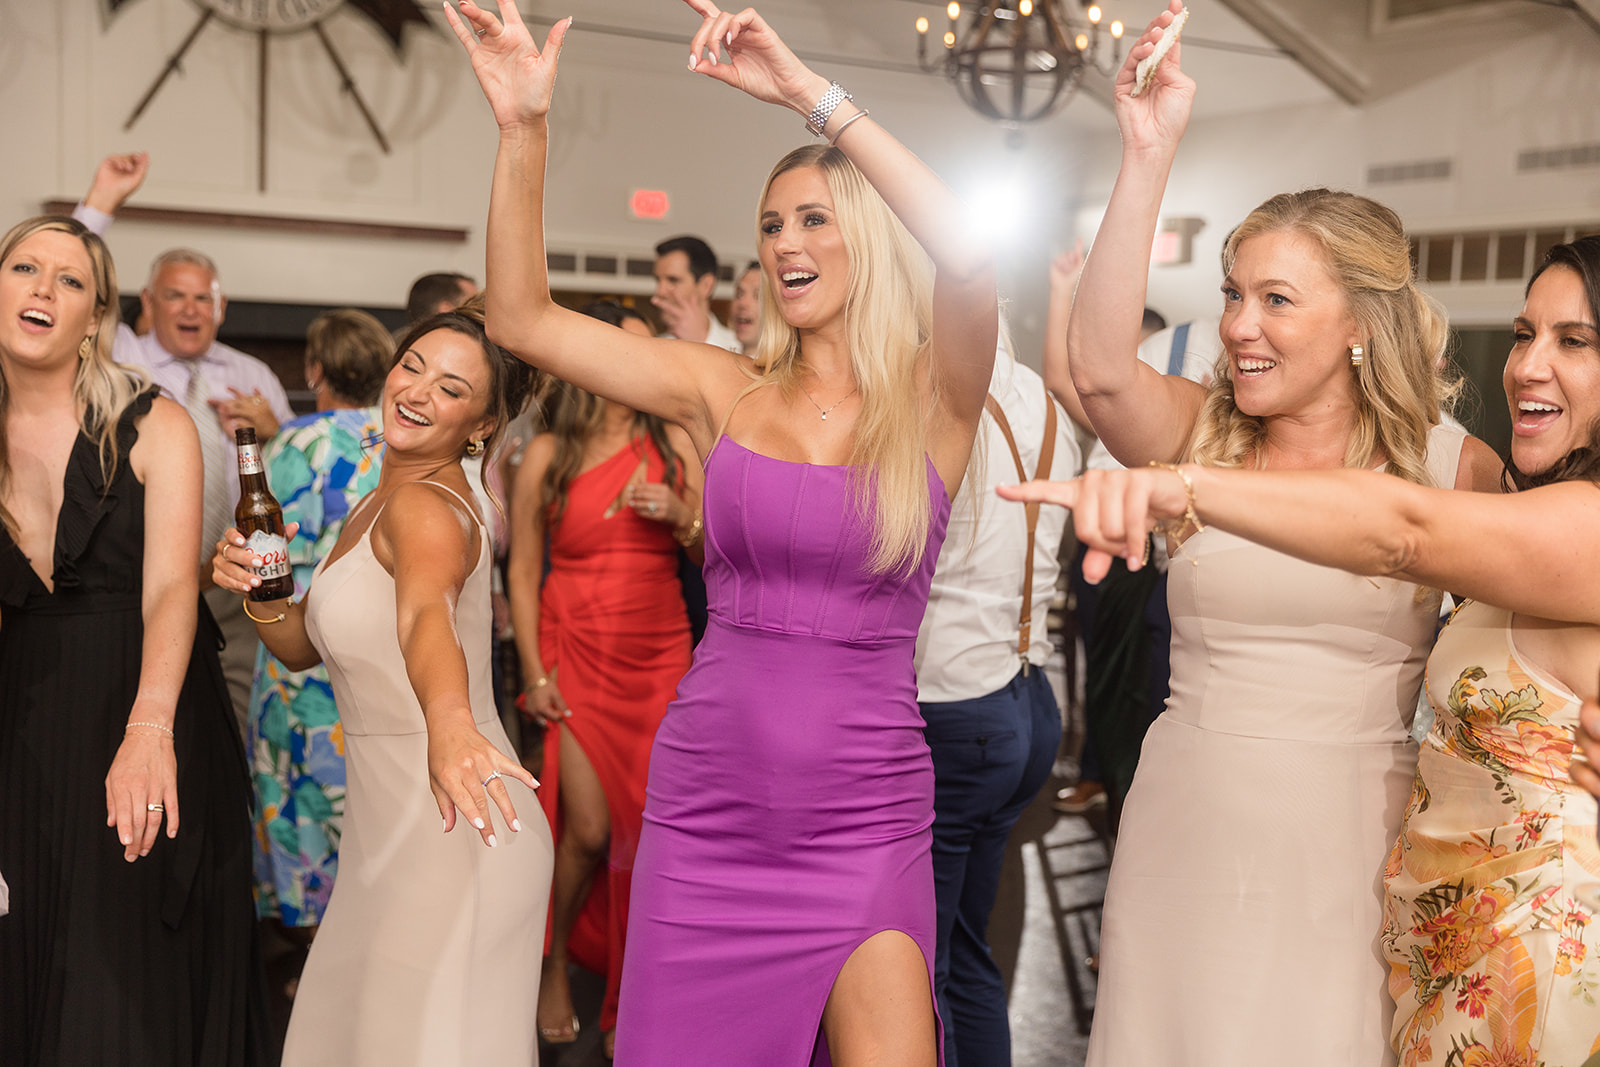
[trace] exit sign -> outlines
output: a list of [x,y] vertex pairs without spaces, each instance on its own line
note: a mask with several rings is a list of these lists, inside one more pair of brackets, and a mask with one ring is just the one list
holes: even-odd
[[639,219],[658,220],[667,217],[670,211],[670,199],[666,191],[640,189],[633,192],[629,201],[629,210],[632,217]]

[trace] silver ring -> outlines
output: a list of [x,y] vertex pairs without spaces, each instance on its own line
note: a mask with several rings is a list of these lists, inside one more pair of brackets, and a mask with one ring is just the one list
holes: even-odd
[[480,783],[482,787],[486,788],[489,782],[502,777],[498,771],[493,771]]
[[652,501],[647,506],[648,512],[653,515],[657,513],[658,509],[658,505]]

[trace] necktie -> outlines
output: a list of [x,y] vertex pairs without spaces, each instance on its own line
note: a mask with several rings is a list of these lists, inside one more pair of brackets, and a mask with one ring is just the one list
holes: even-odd
[[215,545],[231,521],[227,480],[232,453],[216,415],[208,403],[211,393],[198,359],[188,366],[190,377],[184,402],[197,428],[202,454],[204,474],[200,561],[203,574],[209,576],[209,564],[215,553]]

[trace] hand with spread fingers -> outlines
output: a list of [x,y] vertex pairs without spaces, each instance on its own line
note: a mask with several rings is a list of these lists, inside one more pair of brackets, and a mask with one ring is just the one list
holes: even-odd
[[1151,85],[1137,97],[1133,96],[1139,62],[1155,52],[1157,43],[1183,8],[1182,0],[1171,0],[1169,7],[1154,19],[1130,49],[1113,85],[1113,102],[1124,150],[1139,148],[1175,150],[1186,128],[1196,91],[1196,83],[1182,71],[1180,64],[1181,42],[1175,42],[1155,71]]
[[[736,14],[722,11],[709,0],[684,0],[704,20],[691,42],[689,68],[739,89],[757,99],[791,108],[804,116],[815,103],[828,83],[806,67],[752,7]],[[730,58],[726,63],[719,58],[724,48]]]
[[[1169,523],[1176,527],[1191,515],[1191,498],[1183,475],[1172,469],[1088,470],[1080,477],[1067,482],[1035,481],[1013,486],[999,486],[996,493],[1006,500],[1060,505],[1073,510],[1073,532],[1088,548],[1083,567],[1084,578],[1095,584],[1108,574],[1113,557],[1121,557],[1131,570],[1138,570],[1144,563],[1146,539],[1150,532]],[[1192,526],[1174,531],[1179,536],[1194,532]]]
[[491,804],[499,810],[505,825],[516,833],[523,829],[502,778],[513,778],[521,781],[531,789],[537,789],[538,783],[532,774],[493,745],[475,726],[468,711],[464,709],[444,722],[438,717],[430,719],[428,734],[428,762],[431,790],[439,807],[445,832],[453,831],[458,813],[479,832],[486,845],[496,847],[499,843],[491,817]]
[[179,825],[176,758],[170,723],[173,709],[169,708],[164,713],[136,704],[131,713],[129,723],[105,780],[107,815],[106,826],[115,826],[126,861],[131,863],[150,852],[165,816],[168,838],[176,837]]
[[536,45],[513,0],[497,0],[499,18],[468,0],[459,0],[459,12],[446,6],[447,20],[467,51],[472,67],[498,124],[504,129],[543,120],[550,109],[561,45],[573,21],[570,17],[552,25],[542,50]]

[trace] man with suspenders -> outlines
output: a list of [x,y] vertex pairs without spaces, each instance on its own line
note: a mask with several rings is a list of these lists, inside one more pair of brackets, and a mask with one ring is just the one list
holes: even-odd
[[1051,653],[1044,620],[1060,573],[1059,554],[1068,514],[1061,508],[1018,507],[997,498],[994,487],[1040,477],[1068,478],[1077,474],[1081,457],[1067,421],[1035,372],[1011,359],[1003,333],[971,471],[955,501],[917,645],[916,662],[921,706],[935,769],[934,863],[938,925],[934,986],[944,1027],[946,1067],[1003,1067],[1011,1062],[1004,981],[988,950],[986,933],[1009,835],[1019,816],[1047,781],[1061,736],[1060,711],[1042,668]]

